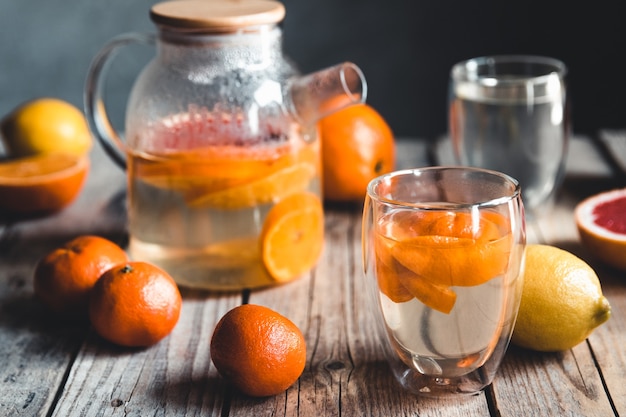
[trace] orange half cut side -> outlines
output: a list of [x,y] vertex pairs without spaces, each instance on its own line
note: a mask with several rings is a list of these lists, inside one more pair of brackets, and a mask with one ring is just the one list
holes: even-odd
[[53,153],[21,158],[0,163],[0,209],[11,213],[26,214],[53,212],[64,208],[74,201],[82,189],[90,167],[90,162],[87,155],[76,155],[68,153]]

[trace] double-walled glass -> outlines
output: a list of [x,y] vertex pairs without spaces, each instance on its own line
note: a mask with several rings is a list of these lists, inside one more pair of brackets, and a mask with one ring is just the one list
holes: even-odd
[[554,193],[562,181],[569,138],[569,123],[566,87],[567,68],[564,63],[554,58],[535,56],[509,55],[474,58],[457,64],[451,69],[449,96],[449,132],[458,164],[480,167],[500,171],[512,176],[520,182],[525,205],[530,215],[537,216],[550,207]]
[[364,268],[371,299],[379,308],[388,359],[395,376],[402,386],[414,393],[431,396],[477,393],[492,381],[510,340],[521,297],[525,243],[524,210],[517,181],[502,173],[477,168],[461,167],[432,167],[394,172],[373,180],[368,187],[363,216],[363,256]]

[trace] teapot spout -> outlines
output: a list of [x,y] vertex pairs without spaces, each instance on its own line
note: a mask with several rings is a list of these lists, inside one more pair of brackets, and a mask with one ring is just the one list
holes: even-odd
[[299,122],[305,125],[309,125],[328,115],[348,106],[365,102],[367,94],[367,84],[362,71],[356,64],[345,62],[304,76],[292,78],[288,83],[286,100],[290,111]]

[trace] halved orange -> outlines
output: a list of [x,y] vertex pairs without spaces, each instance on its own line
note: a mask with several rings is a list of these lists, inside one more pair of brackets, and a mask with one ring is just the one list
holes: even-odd
[[314,267],[322,251],[324,238],[324,224],[323,207],[320,199],[316,194],[309,192],[291,194],[279,202],[270,210],[264,222],[260,236],[262,259],[269,274],[277,281],[285,282],[294,279]]
[[55,212],[69,205],[79,195],[90,167],[88,156],[65,153],[51,153],[11,160],[0,163],[0,210],[15,214],[29,214]]

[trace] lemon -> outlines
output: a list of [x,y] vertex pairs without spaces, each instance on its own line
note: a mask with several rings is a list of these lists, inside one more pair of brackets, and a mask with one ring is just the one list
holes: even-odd
[[92,144],[92,138],[84,115],[78,108],[67,102],[54,98],[40,98],[26,103],[18,107],[5,117],[0,124],[0,130],[8,157],[19,157],[62,152],[75,154],[80,156],[88,152]]
[[528,245],[526,252],[526,263],[521,303],[518,317],[514,330],[512,341],[516,345],[538,351],[561,351],[569,349],[584,341],[597,327],[608,320],[611,310],[608,300],[603,296],[599,280],[593,269],[584,261],[567,251],[549,245]]

